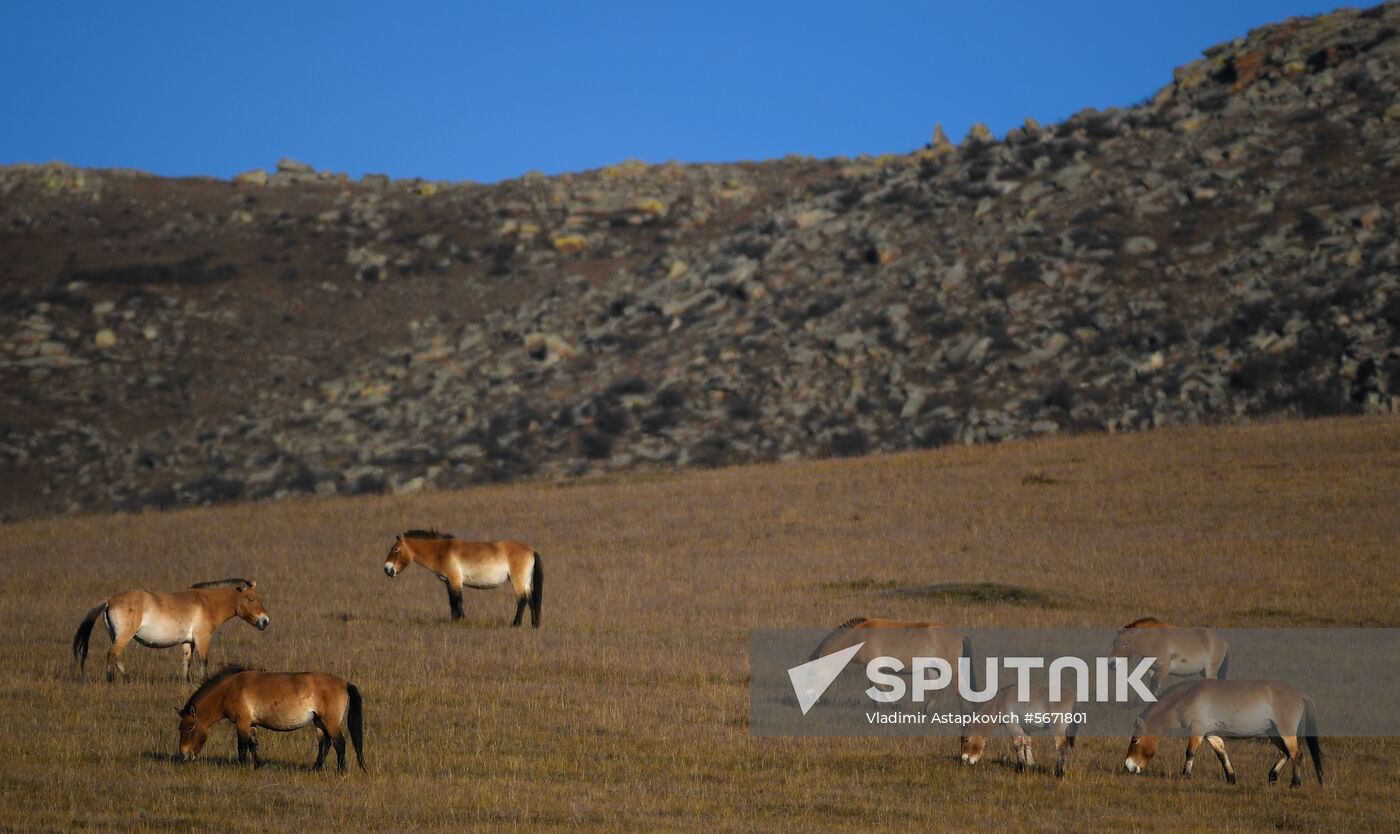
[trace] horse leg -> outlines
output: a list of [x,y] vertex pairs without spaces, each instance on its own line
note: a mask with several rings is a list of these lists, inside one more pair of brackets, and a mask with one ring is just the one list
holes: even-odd
[[194,635],[193,646],[195,655],[201,666],[202,677],[208,678],[209,673],[209,667],[212,642],[213,630],[209,629],[203,633]]
[[1269,735],[1269,739],[1280,752],[1280,756],[1270,770],[1268,776],[1268,781],[1270,785],[1274,785],[1277,781],[1283,767],[1289,760],[1290,756],[1290,752],[1287,745],[1281,735],[1276,732]]
[[254,768],[261,768],[264,764],[260,756],[258,742],[255,730],[250,729],[248,736],[248,749],[251,754]]
[[1289,758],[1292,763],[1292,775],[1289,787],[1298,788],[1301,784],[1300,772],[1302,763],[1302,749],[1298,742],[1297,736],[1285,736],[1281,739],[1284,744]]
[[517,607],[514,618],[511,624],[514,627],[521,626],[528,601],[528,596],[517,596]]
[[447,585],[447,592],[451,613],[451,617],[453,621],[459,621],[464,618],[462,594],[462,590],[460,585],[454,586],[450,581]]
[[325,737],[323,752],[333,745],[337,755],[337,768],[340,773],[345,773],[347,769],[346,750],[346,738],[341,717],[327,716],[317,716],[325,730]]
[[346,748],[346,739],[343,731],[337,731],[334,737],[334,745],[337,756],[337,768],[339,773],[343,774],[347,771]]
[[1031,746],[1031,739],[1018,725],[1012,724],[1012,730],[1013,734],[1012,739],[1013,748],[1015,753],[1017,771],[1021,772],[1035,763]]
[[318,771],[323,768],[325,758],[331,746],[331,742],[327,731],[325,725],[320,716],[313,716],[318,746],[318,754],[313,769]]
[[182,655],[181,666],[181,676],[187,684],[190,680],[190,674],[191,656],[193,651],[190,643],[181,643],[181,650]]
[[108,659],[106,671],[106,678],[109,683],[114,681],[116,671],[120,671],[124,682],[129,681],[129,676],[126,668],[122,660],[122,655],[134,636],[134,631],[126,632],[119,631],[116,636],[108,652]]
[[1232,785],[1236,783],[1236,775],[1230,762],[1223,739],[1218,736],[1213,735],[1206,738],[1215,752],[1224,770],[1228,783]]
[[1185,778],[1189,778],[1191,776],[1194,764],[1194,758],[1203,740],[1203,736],[1191,736],[1188,740],[1184,765],[1181,775]]
[[1055,742],[1057,757],[1055,772],[1055,777],[1063,777],[1067,769],[1069,755],[1071,748],[1067,734],[1062,734],[1067,732],[1067,728],[1061,728],[1059,732],[1063,733],[1055,736]]
[[238,747],[239,763],[246,765],[248,754],[251,754],[254,768],[261,767],[262,763],[259,755],[255,729],[252,725],[252,716],[246,716],[242,718],[234,718],[235,727],[239,743]]

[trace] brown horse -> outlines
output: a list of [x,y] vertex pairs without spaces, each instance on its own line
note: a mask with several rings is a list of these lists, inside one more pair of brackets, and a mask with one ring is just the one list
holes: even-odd
[[179,645],[183,649],[181,675],[189,681],[192,654],[196,654],[207,675],[209,654],[214,633],[225,622],[237,616],[260,630],[266,630],[270,619],[255,588],[256,582],[240,578],[198,583],[187,590],[171,593],[127,591],[113,595],[87,613],[73,638],[72,651],[81,673],[85,666],[92,629],[99,616],[103,616],[110,643],[105,677],[112,682],[118,669],[126,679],[127,672],[121,655],[132,640],[151,648],[167,648]]
[[540,554],[524,543],[517,541],[477,542],[464,540],[433,530],[411,530],[398,535],[387,556],[383,571],[391,578],[401,573],[410,565],[416,563],[435,574],[446,586],[453,621],[463,619],[462,588],[491,589],[511,581],[518,606],[511,626],[521,625],[527,603],[531,612],[532,627],[540,626],[543,585],[543,572]]
[[1144,617],[1129,623],[1120,630],[1113,643],[1109,656],[1130,658],[1155,657],[1149,687],[1154,694],[1161,692],[1169,677],[1199,675],[1204,678],[1224,678],[1228,676],[1229,647],[1227,642],[1210,629],[1200,628],[1179,628],[1161,621],[1154,617]]
[[1208,679],[1175,686],[1138,717],[1125,762],[1125,769],[1131,773],[1143,773],[1156,752],[1162,733],[1189,733],[1182,777],[1190,777],[1195,755],[1203,740],[1208,741],[1216,754],[1230,784],[1236,783],[1236,775],[1227,755],[1223,738],[1269,738],[1282,754],[1269,772],[1269,784],[1275,784],[1284,765],[1291,760],[1293,764],[1291,786],[1301,785],[1302,750],[1298,742],[1300,736],[1306,740],[1319,783],[1323,782],[1322,754],[1318,738],[1315,706],[1312,699],[1290,684],[1274,681],[1244,681]]
[[313,769],[321,769],[328,751],[333,744],[336,749],[338,768],[342,773],[347,769],[345,735],[347,729],[361,770],[366,769],[363,757],[363,705],[359,688],[340,677],[324,673],[274,673],[250,670],[240,666],[229,666],[204,681],[179,710],[179,757],[186,761],[194,760],[205,744],[211,726],[225,719],[233,723],[237,732],[239,764],[245,764],[250,752],[255,768],[264,764],[259,756],[256,727],[285,733],[313,723],[317,733],[318,753]]
[[[1044,680],[1036,680],[1030,687],[1028,702],[1016,701],[1017,686],[1013,685],[1003,688],[989,701],[976,710],[974,716],[1014,716],[1017,720],[1003,724],[1012,736],[1018,772],[1035,764],[1030,730],[1039,734],[1048,732],[1054,735],[1057,760],[1054,772],[1057,777],[1064,777],[1069,757],[1075,743],[1076,722],[1072,720],[1076,712],[1077,703],[1073,695],[1066,691],[1058,701],[1050,701],[1048,686]],[[968,765],[975,765],[984,754],[987,738],[981,734],[961,737],[961,760]],[[1032,721],[1042,717],[1050,720],[1040,723]]]
[[864,643],[848,662],[863,666],[882,655],[902,660],[904,667],[900,674],[911,674],[914,658],[940,658],[949,663],[953,673],[947,690],[957,695],[959,682],[958,660],[961,656],[969,659],[969,682],[974,689],[979,687],[975,666],[971,662],[973,656],[970,638],[940,623],[857,617],[843,623],[825,637],[809,657],[813,660]]

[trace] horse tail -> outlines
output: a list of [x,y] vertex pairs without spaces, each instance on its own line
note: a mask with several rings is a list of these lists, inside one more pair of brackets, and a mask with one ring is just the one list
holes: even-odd
[[1217,670],[1216,677],[1222,680],[1227,679],[1228,675],[1229,661],[1229,649],[1226,645],[1225,653]]
[[85,667],[85,663],[88,653],[91,633],[96,621],[108,608],[108,602],[104,601],[89,611],[80,624],[74,636],[72,644],[72,651],[74,659],[79,663],[80,673]]
[[980,683],[978,677],[974,658],[971,638],[967,636],[963,636],[962,641],[962,657],[967,658],[972,691],[980,691]]
[[1305,737],[1315,769],[1318,781],[1321,785],[1324,779],[1323,758],[1318,735],[1315,704],[1310,696],[1303,696],[1304,708],[1304,731]]
[[532,620],[532,627],[539,627],[541,617],[543,585],[544,584],[542,562],[540,554],[535,550],[531,581],[531,592],[529,601]]
[[347,721],[348,729],[355,752],[358,763],[363,772],[367,770],[363,756],[363,704],[360,690],[353,684],[347,682],[347,691],[349,702]]

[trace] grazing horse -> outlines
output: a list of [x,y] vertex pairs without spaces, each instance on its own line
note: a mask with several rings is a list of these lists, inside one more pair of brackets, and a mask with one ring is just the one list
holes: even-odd
[[170,593],[127,591],[116,594],[89,611],[79,626],[72,641],[72,652],[81,672],[85,665],[92,630],[98,617],[102,615],[110,641],[106,671],[107,681],[112,682],[118,669],[126,679],[127,672],[121,655],[132,640],[149,648],[167,648],[179,645],[182,649],[181,676],[190,681],[191,654],[196,655],[207,675],[209,654],[214,632],[226,622],[237,616],[260,630],[266,630],[270,619],[255,588],[257,582],[240,579],[227,579],[199,583],[186,590]]
[[363,755],[363,704],[359,689],[342,678],[326,673],[277,673],[249,670],[240,666],[228,666],[205,680],[179,711],[179,758],[192,761],[205,745],[211,726],[227,718],[236,727],[239,764],[245,764],[250,752],[255,769],[263,764],[259,755],[256,727],[281,732],[296,730],[310,724],[315,725],[319,751],[313,769],[321,769],[331,745],[336,749],[338,769],[343,772],[347,770],[345,735],[347,729],[360,767],[366,771]]
[[1152,617],[1144,617],[1127,624],[1118,633],[1110,651],[1110,658],[1124,657],[1129,658],[1155,657],[1149,688],[1155,694],[1160,693],[1169,676],[1199,675],[1204,678],[1227,678],[1229,644],[1212,630],[1203,628],[1177,628]]
[[530,607],[532,626],[538,628],[540,624],[543,586],[543,572],[540,554],[524,543],[517,541],[478,542],[459,539],[452,535],[431,530],[411,530],[398,535],[386,558],[383,570],[391,579],[401,573],[410,565],[416,563],[435,574],[446,586],[453,621],[463,619],[462,588],[491,589],[511,581],[518,606],[511,626],[521,626],[526,605]]
[[843,623],[825,637],[809,657],[813,660],[864,643],[849,662],[864,666],[876,658],[886,656],[898,659],[904,664],[901,674],[910,674],[913,665],[912,658],[940,658],[948,662],[953,671],[948,690],[957,694],[959,679],[958,658],[968,657],[971,687],[979,688],[970,638],[940,623],[856,617]]
[[1223,738],[1268,738],[1280,750],[1280,757],[1269,771],[1268,783],[1275,784],[1284,765],[1291,760],[1293,764],[1291,784],[1294,788],[1301,784],[1302,751],[1298,741],[1300,736],[1306,740],[1320,785],[1323,781],[1322,751],[1319,745],[1315,706],[1312,699],[1290,684],[1281,682],[1206,679],[1175,687],[1147,709],[1137,719],[1125,762],[1128,773],[1143,773],[1156,752],[1161,734],[1186,732],[1189,736],[1182,776],[1191,776],[1195,755],[1204,738],[1216,753],[1230,785],[1236,783],[1236,775],[1227,755]]
[[[1076,711],[1077,703],[1067,686],[1059,701],[1050,701],[1048,687],[1042,679],[1031,684],[1028,701],[1023,702],[1016,700],[1016,685],[1005,687],[975,712],[974,716],[1013,716],[1015,720],[996,725],[1007,727],[1012,735],[1018,772],[1035,765],[1031,733],[1042,734],[1049,732],[1054,735],[1057,760],[1054,772],[1057,777],[1064,777],[1069,757],[1075,743],[1076,722],[1071,720]],[[976,765],[985,751],[986,737],[981,734],[961,737],[961,760],[968,765]],[[1034,723],[1031,719],[1041,717],[1051,718],[1048,722]]]

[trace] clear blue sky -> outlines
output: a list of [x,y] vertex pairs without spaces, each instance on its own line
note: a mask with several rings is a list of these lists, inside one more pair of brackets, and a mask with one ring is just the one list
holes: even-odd
[[1109,0],[1046,2],[655,2],[244,3],[0,0],[0,163],[62,160],[85,166],[128,166],[168,175],[228,175],[290,156],[330,170],[494,182],[534,169],[554,173],[596,167],[625,159],[703,161],[762,159],[793,153],[822,156],[909,151],[927,141],[935,121],[957,140],[975,120],[988,123],[999,134],[1029,115],[1051,122],[1083,108],[1134,104],[1169,82],[1172,68],[1198,57],[1201,50],[1263,23],[1336,8],[1337,3],[1300,0]]

